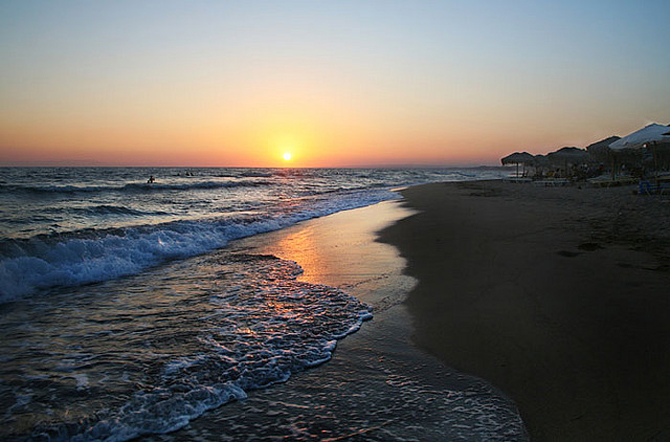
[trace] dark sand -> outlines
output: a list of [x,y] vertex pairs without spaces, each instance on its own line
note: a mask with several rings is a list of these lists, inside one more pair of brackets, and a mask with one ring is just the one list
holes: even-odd
[[428,184],[403,191],[408,206],[421,212],[404,219],[384,231],[381,239],[396,246],[408,261],[407,273],[419,280],[406,302],[414,319],[416,344],[439,357],[447,366],[482,377],[509,395],[517,404],[533,440],[587,441],[604,440],[670,440],[670,196],[633,196],[630,188],[595,189],[574,187],[550,188],[499,182]]

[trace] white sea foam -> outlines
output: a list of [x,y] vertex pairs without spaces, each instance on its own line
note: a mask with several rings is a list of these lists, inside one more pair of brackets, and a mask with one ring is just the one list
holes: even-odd
[[0,302],[12,301],[46,288],[57,286],[72,286],[107,280],[138,273],[147,268],[171,259],[195,256],[224,246],[231,240],[279,229],[297,222],[345,210],[361,207],[399,196],[391,191],[363,191],[314,201],[307,205],[281,213],[231,217],[220,219],[170,223],[111,231],[88,232],[84,239],[76,235],[62,235],[58,238],[35,238],[30,241],[14,241],[10,256],[0,258]]
[[[31,405],[44,413],[44,406],[55,406],[54,412],[65,420],[41,425],[30,436],[55,440],[126,440],[146,434],[168,432],[179,428],[206,411],[231,401],[245,398],[249,390],[264,388],[288,380],[293,373],[322,364],[330,359],[339,339],[355,331],[363,320],[372,317],[369,308],[351,296],[336,288],[297,281],[295,277],[303,271],[297,263],[263,255],[229,255],[222,253],[200,258],[196,266],[176,263],[162,271],[154,270],[160,275],[178,275],[179,281],[188,284],[197,281],[198,291],[208,295],[196,302],[188,295],[179,309],[178,323],[163,324],[173,309],[169,303],[162,308],[156,302],[140,301],[141,310],[131,310],[133,298],[109,299],[112,305],[123,304],[118,311],[103,309],[95,322],[77,321],[78,329],[72,329],[71,322],[77,306],[73,300],[60,307],[62,317],[40,325],[53,332],[59,327],[69,327],[68,332],[77,344],[76,352],[63,356],[61,344],[47,339],[40,359],[29,361],[31,369],[56,374],[63,380],[52,388],[52,396],[60,399]],[[114,386],[110,402],[120,397],[128,399],[106,410],[90,410],[86,403],[67,403],[66,398],[95,401],[107,394],[108,386]],[[90,329],[107,328],[118,322],[126,337],[102,336]],[[94,336],[87,344],[105,349],[100,362],[77,336],[78,332]],[[163,300],[172,294],[169,283],[165,289],[151,288],[151,299]],[[112,361],[107,357],[110,345],[114,348]],[[26,379],[23,396],[32,388]],[[14,411],[20,415],[22,405],[18,403]],[[146,341],[152,350],[141,349]],[[161,280],[155,274],[150,280]],[[213,310],[216,314],[202,315]]]
[[[226,246],[230,240],[283,228],[297,222],[400,197],[392,189],[402,185],[441,180],[467,180],[496,176],[484,170],[434,170],[262,169],[198,169],[185,175],[180,169],[153,170],[125,168],[99,169],[56,169],[2,169],[7,182],[0,184],[0,230],[5,236],[0,238],[0,303],[15,300],[59,286],[74,286],[113,279],[138,273],[169,260],[194,256]],[[158,180],[151,185],[136,178],[156,174]]]
[[[0,186],[0,268],[0,302],[24,298],[24,302],[3,306],[2,332],[14,338],[1,343],[0,353],[13,356],[0,359],[0,374],[13,379],[12,383],[0,383],[0,396],[17,398],[8,408],[0,436],[58,440],[124,440],[152,433],[164,433],[180,427],[210,409],[245,396],[249,390],[285,381],[294,373],[330,360],[338,339],[356,331],[371,314],[369,307],[335,288],[310,284],[295,280],[301,269],[296,263],[252,255],[232,256],[223,249],[231,240],[289,226],[300,221],[400,197],[390,189],[424,181],[474,179],[483,175],[454,172],[363,170],[197,170],[201,177],[168,177],[149,170],[110,169],[104,178],[98,170],[34,170],[30,180],[14,169],[7,173],[9,183]],[[155,185],[137,182],[137,175],[158,174]],[[77,285],[103,281],[92,290],[78,290]],[[37,418],[37,422],[11,426],[16,422]],[[49,391],[49,396],[33,395],[33,391]],[[19,358],[22,375],[14,375]]]

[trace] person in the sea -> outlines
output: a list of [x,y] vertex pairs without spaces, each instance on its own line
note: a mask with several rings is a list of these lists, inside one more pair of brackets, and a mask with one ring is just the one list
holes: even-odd
[[151,184],[155,182],[155,179],[153,175],[151,175],[146,183]]

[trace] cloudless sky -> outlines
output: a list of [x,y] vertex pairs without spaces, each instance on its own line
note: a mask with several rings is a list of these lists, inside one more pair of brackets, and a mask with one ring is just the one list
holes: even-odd
[[651,122],[670,123],[669,1],[656,1],[322,1],[18,1],[0,0],[0,164],[44,164],[270,166],[282,165],[282,153],[291,151],[293,166],[436,165],[497,164],[500,157],[519,149],[542,154],[566,145],[583,146],[614,134],[625,135]]

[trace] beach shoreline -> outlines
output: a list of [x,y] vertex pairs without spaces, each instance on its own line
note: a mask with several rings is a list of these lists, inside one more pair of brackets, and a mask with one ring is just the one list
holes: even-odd
[[359,330],[339,341],[331,360],[315,368],[293,374],[286,382],[249,392],[247,398],[210,411],[176,432],[165,435],[147,437],[146,440],[219,440],[223,438],[257,440],[367,440],[376,441],[399,440],[528,440],[525,428],[512,401],[488,383],[478,378],[458,373],[411,343],[411,318],[404,300],[417,281],[405,274],[405,263],[394,246],[377,241],[379,230],[413,213],[396,200],[313,219],[281,230],[236,241],[220,253],[268,254],[298,262],[305,271],[298,279],[310,284],[323,284],[341,289],[373,307],[373,319],[365,322]]
[[457,370],[484,378],[510,396],[516,403],[533,440],[661,440],[670,436],[670,382],[666,379],[670,368],[670,335],[668,286],[670,201],[667,197],[646,197],[633,195],[630,188],[594,189],[575,186],[560,188],[539,188],[531,185],[495,182],[439,183],[404,189],[405,205],[419,213],[396,222],[381,233],[381,240],[396,246],[407,261],[406,273],[419,281],[405,302],[413,318],[413,342]]

